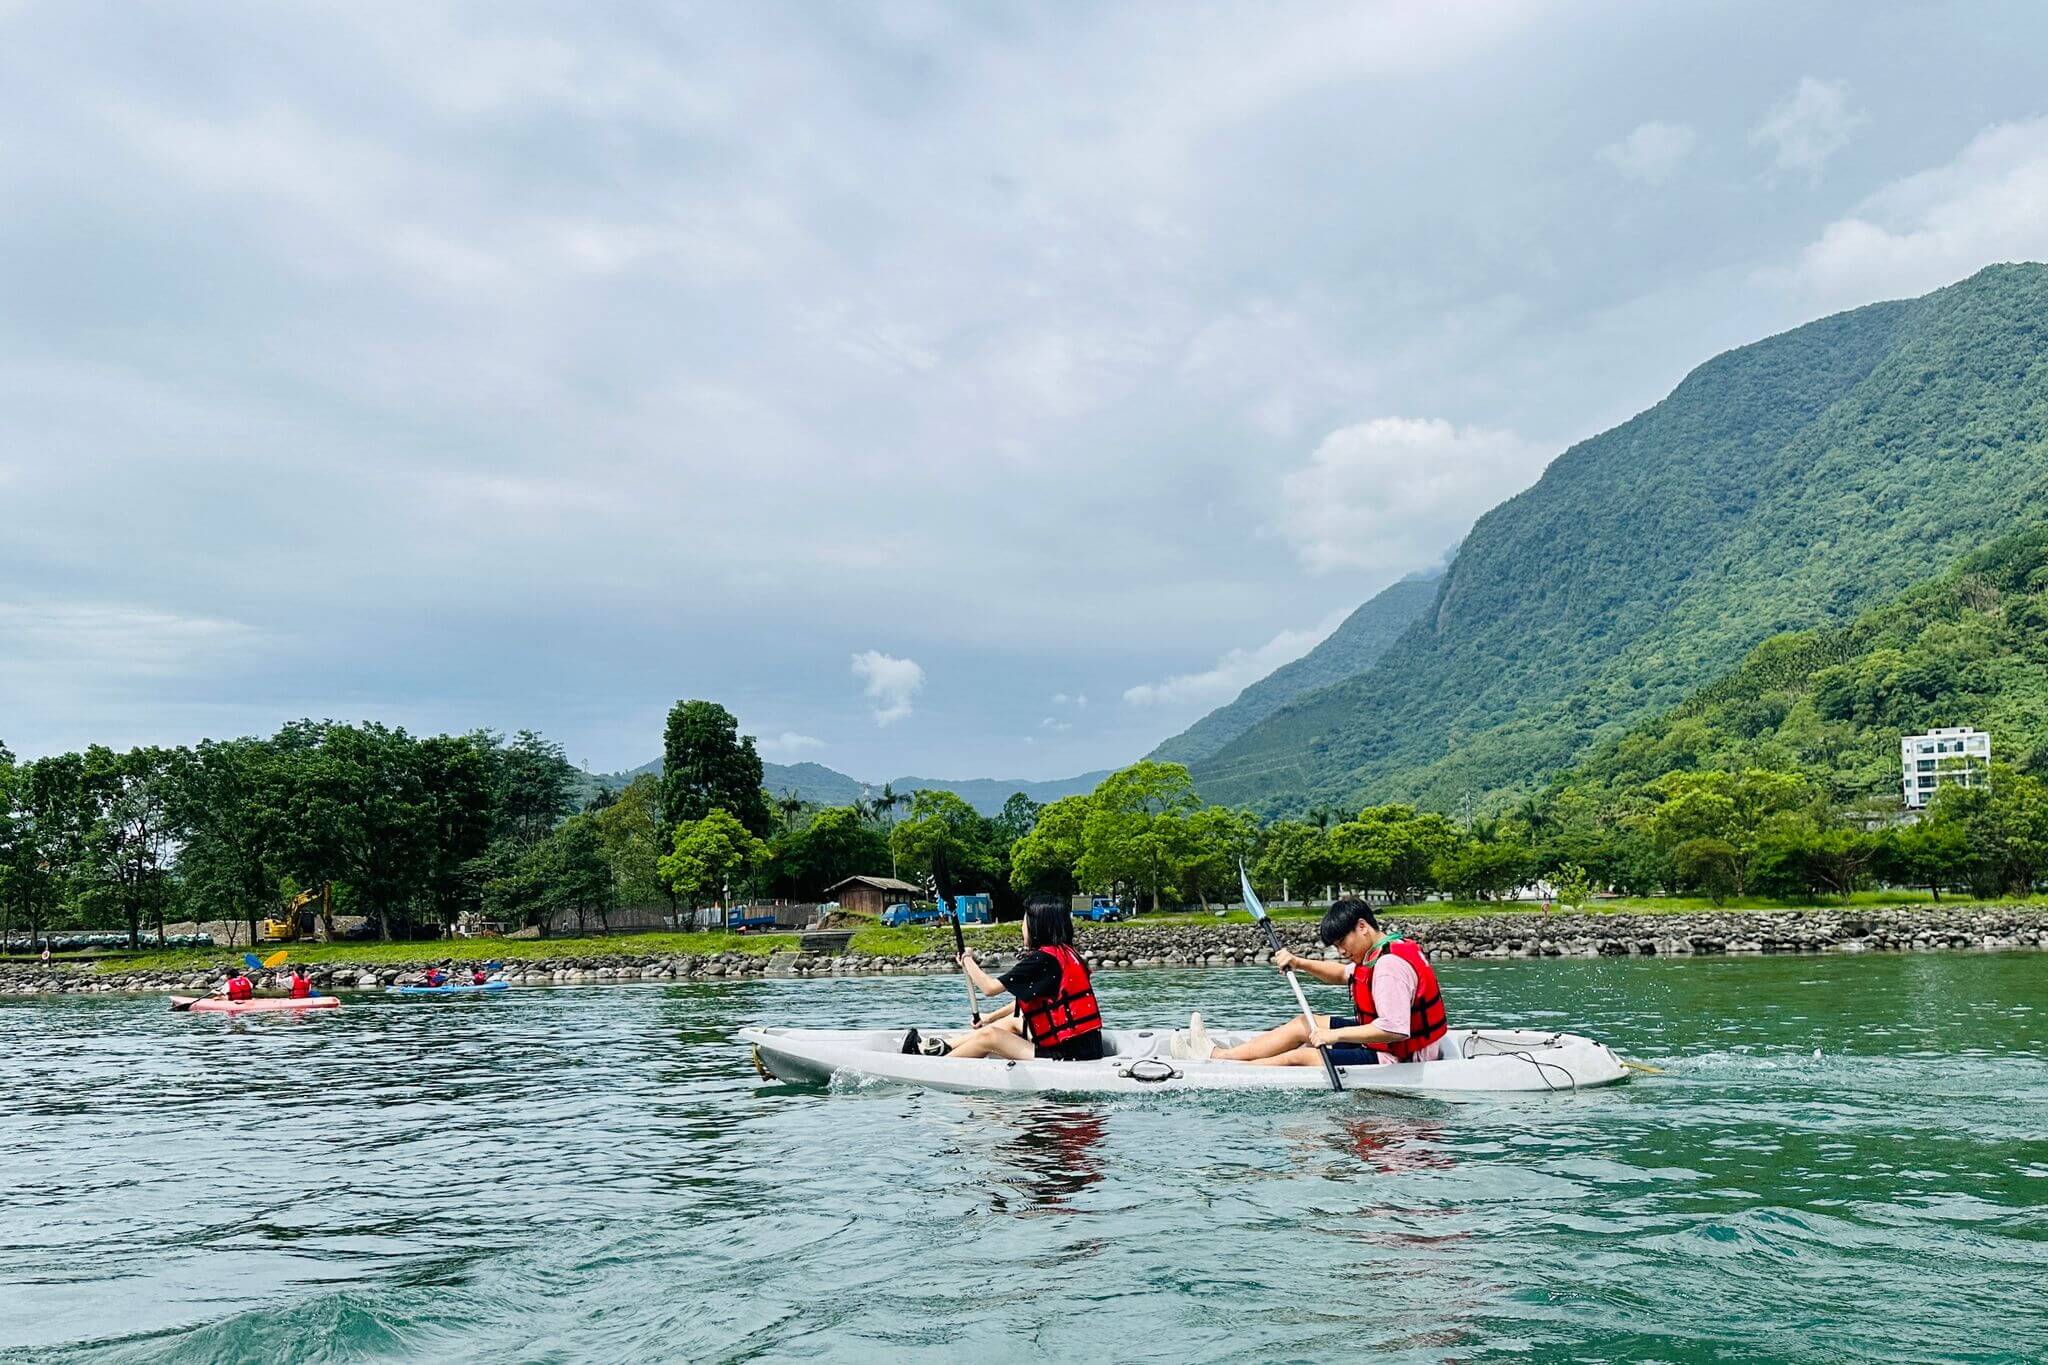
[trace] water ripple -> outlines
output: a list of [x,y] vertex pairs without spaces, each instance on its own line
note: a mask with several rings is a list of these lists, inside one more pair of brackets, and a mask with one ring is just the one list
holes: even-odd
[[[750,1022],[875,1027],[951,1017],[958,983],[916,978],[516,992],[491,1002],[356,1000],[329,1018],[228,1020],[170,1014],[158,1000],[0,1002],[0,1356],[77,1361],[617,1359],[1274,1361],[1369,1354],[1393,1360],[2031,1359],[2048,1334],[2038,1286],[2048,1280],[2048,963],[2036,956],[1903,958],[1451,963],[1444,972],[1454,1011],[1470,1021],[1580,1027],[1670,1071],[1611,1091],[1452,1103],[1369,1096],[1187,1094],[1102,1100],[960,1097],[857,1084],[812,1091],[759,1083],[731,1032]],[[1287,1006],[1268,971],[1105,973],[1104,1006],[1116,1019],[1167,1023],[1198,1005],[1219,1029],[1266,1023]],[[1951,1000],[1941,1029],[1901,1018],[1901,1000]]]

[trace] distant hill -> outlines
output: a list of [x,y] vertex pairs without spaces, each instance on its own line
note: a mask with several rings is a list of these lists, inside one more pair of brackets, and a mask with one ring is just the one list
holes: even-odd
[[1464,798],[1530,788],[1736,665],[1758,642],[1784,631],[1833,627],[2037,516],[2048,497],[2048,266],[2000,265],[1926,297],[1859,308],[1715,357],[1644,414],[1565,451],[1533,487],[1481,517],[1453,561],[1433,605],[1367,671],[1293,701],[1194,766],[1205,798],[1271,810],[1400,798],[1454,810]]
[[2048,526],[2035,526],[1970,555],[1941,577],[1896,595],[1843,628],[1784,634],[1761,643],[1734,671],[1598,749],[1559,783],[1622,790],[1638,787],[1670,771],[1757,766],[1802,770],[1837,799],[1897,797],[1900,778],[1898,738],[1939,726],[1969,725],[1992,734],[1994,760],[2048,776]]
[[1414,620],[1427,611],[1436,594],[1442,570],[1393,583],[1355,610],[1331,635],[1302,657],[1243,689],[1233,701],[1208,714],[1183,733],[1163,742],[1148,756],[1156,760],[1192,764],[1208,757],[1295,698],[1350,677],[1370,667]]
[[[1020,791],[1039,803],[1091,791],[1109,772],[1104,770],[1070,778],[1045,781],[986,779],[947,780],[910,777],[894,779],[888,784],[899,793],[930,789],[953,791],[983,814],[996,815],[1011,795]],[[813,761],[786,765],[763,761],[764,787],[775,795],[793,790],[800,799],[822,805],[848,805],[866,791],[870,796],[882,790],[883,782],[866,783]],[[583,798],[599,787],[621,788],[641,773],[660,774],[662,763],[657,759],[624,772],[586,775],[589,789],[578,794]]]

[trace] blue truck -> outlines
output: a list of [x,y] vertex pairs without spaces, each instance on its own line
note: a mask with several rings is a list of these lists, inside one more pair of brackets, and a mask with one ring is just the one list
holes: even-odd
[[728,911],[726,919],[727,930],[744,933],[762,930],[771,930],[777,927],[777,918],[774,913],[758,914],[748,914],[749,907],[734,907]]
[[[900,902],[889,906],[879,916],[879,923],[887,928],[948,923],[952,916],[945,899],[936,903],[915,905]],[[994,923],[991,896],[984,894],[954,896],[952,903],[958,910],[962,925]]]
[[1092,898],[1090,906],[1076,918],[1096,923],[1129,919],[1133,917],[1135,912],[1132,908],[1119,905],[1112,897],[1097,895]]
[[942,923],[949,917],[936,905],[913,905],[909,903],[896,903],[887,907],[879,917],[879,923],[885,927],[902,927]]

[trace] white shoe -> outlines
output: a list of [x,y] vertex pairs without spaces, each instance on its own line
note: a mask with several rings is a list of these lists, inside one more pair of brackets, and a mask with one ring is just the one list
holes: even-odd
[[1190,1014],[1189,1026],[1187,1032],[1187,1055],[1190,1060],[1208,1061],[1212,1059],[1215,1050],[1199,1011]]

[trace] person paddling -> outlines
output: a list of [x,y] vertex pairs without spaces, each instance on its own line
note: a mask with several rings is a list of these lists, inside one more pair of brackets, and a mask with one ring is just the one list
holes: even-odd
[[437,988],[445,984],[447,980],[447,974],[438,966],[431,966],[425,970],[424,983],[427,987]]
[[489,979],[488,974],[484,967],[478,965],[472,971],[470,984],[474,986],[482,986],[487,984]]
[[907,1036],[903,1050],[908,1053],[937,1049],[936,1054],[960,1058],[999,1057],[1009,1059],[1099,1060],[1105,1055],[1100,1012],[1087,968],[1073,949],[1074,934],[1072,918],[1065,905],[1034,905],[1026,911],[1022,933],[1025,950],[1016,964],[997,978],[980,967],[971,950],[961,951],[957,960],[976,989],[986,996],[1010,994],[1013,1000],[983,1018],[982,1026],[948,1044],[939,1039],[923,1040],[914,1028]]
[[240,1002],[254,999],[253,983],[241,968],[231,968],[221,991],[230,1002]]
[[1436,976],[1426,957],[1413,942],[1383,930],[1369,905],[1353,898],[1334,902],[1320,921],[1320,941],[1340,951],[1342,961],[1299,958],[1284,949],[1274,954],[1273,965],[1281,971],[1292,969],[1331,985],[1348,985],[1356,1013],[1351,1017],[1317,1015],[1314,1030],[1301,1016],[1232,1048],[1213,1050],[1212,1058],[1266,1065],[1323,1066],[1323,1047],[1337,1067],[1438,1059],[1448,1020]]
[[291,970],[289,981],[289,994],[291,999],[306,999],[311,997],[312,993],[311,983],[302,965],[295,965]]

